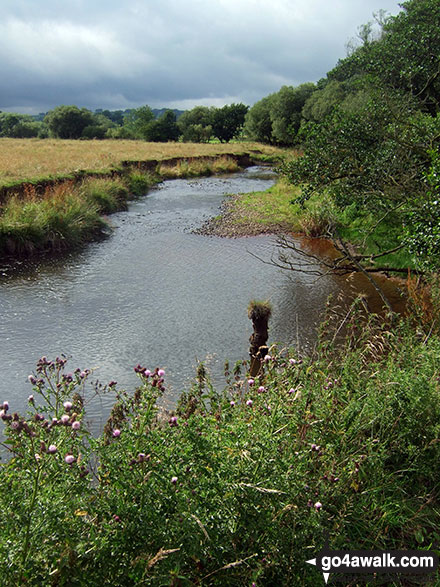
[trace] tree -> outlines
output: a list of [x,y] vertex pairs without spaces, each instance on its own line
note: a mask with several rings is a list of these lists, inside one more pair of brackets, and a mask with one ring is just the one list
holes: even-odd
[[146,105],[132,110],[124,117],[124,127],[136,138],[145,140],[149,140],[148,136],[150,125],[155,119],[154,115],[151,109],[148,105]]
[[149,141],[156,142],[164,142],[177,140],[179,136],[179,131],[176,122],[176,114],[171,110],[167,110],[157,119],[152,121],[146,126],[144,138]]
[[208,142],[212,135],[212,127],[213,109],[205,106],[197,106],[192,109],[184,112],[179,118],[177,122],[178,127],[183,140],[186,142]]
[[381,20],[382,34],[375,40],[365,43],[346,58],[339,61],[337,65],[328,75],[329,79],[345,80],[357,75],[370,75],[384,85],[409,93],[420,102],[422,108],[433,116],[440,110],[440,5],[438,0],[410,0],[402,4],[402,11],[396,16]]
[[33,120],[31,116],[27,115],[12,113],[0,113],[0,136],[4,137],[19,138],[28,138],[37,137],[42,130],[43,125],[40,123]]
[[237,104],[226,105],[221,108],[214,109],[212,120],[212,128],[214,136],[218,138],[222,142],[228,142],[232,139],[238,136],[242,129],[245,121],[245,117],[249,107],[241,103]]
[[258,142],[267,143],[272,143],[272,122],[271,115],[272,103],[275,98],[275,94],[272,94],[263,98],[254,104],[249,110],[246,115],[245,120],[244,132],[249,138]]
[[342,103],[347,94],[346,83],[335,80],[329,81],[326,80],[321,88],[318,89],[307,98],[301,113],[303,123],[311,121],[316,122],[320,122],[326,118],[334,109],[338,105]]
[[64,139],[77,139],[81,137],[84,129],[88,126],[93,124],[93,114],[88,109],[84,108],[80,109],[76,106],[61,105],[48,112],[44,120],[52,136]]
[[297,141],[297,133],[300,127],[302,118],[302,110],[307,99],[312,95],[317,87],[312,83],[306,83],[297,87],[287,86],[283,86],[275,95],[271,103],[270,116],[272,123],[272,141],[281,145],[294,145]]
[[[440,147],[440,4],[433,0],[412,0],[402,5],[403,12],[382,21],[382,33],[374,38],[364,35],[364,43],[327,74],[327,79],[305,105],[303,114],[308,120],[299,132],[305,152],[304,156],[284,166],[284,172],[291,181],[304,186],[299,202],[304,203],[312,194],[329,195],[342,213],[342,217],[355,219],[359,227],[362,222],[362,247],[369,238],[376,248],[375,259],[389,250],[405,249],[417,264],[432,267],[440,263],[439,190],[434,180],[440,170],[438,159]],[[335,243],[341,242],[335,231]],[[382,235],[373,240],[370,235]]]

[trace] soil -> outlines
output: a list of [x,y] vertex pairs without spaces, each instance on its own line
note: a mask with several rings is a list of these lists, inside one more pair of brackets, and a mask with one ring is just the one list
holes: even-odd
[[198,229],[193,232],[207,236],[217,236],[222,237],[235,238],[268,234],[282,234],[291,233],[291,230],[287,223],[283,223],[263,224],[251,221],[243,222],[240,217],[240,213],[235,207],[235,202],[241,197],[238,195],[231,196],[221,205],[221,214],[207,221]]

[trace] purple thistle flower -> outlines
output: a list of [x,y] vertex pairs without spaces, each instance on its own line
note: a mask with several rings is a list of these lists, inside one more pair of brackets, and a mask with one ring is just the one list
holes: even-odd
[[62,423],[66,425],[69,421],[70,417],[68,414],[63,414],[60,419]]
[[174,475],[171,479],[171,483],[174,484],[176,484],[178,480],[179,479],[175,476]]
[[120,436],[121,432],[119,429],[114,429],[112,433],[112,435],[114,438],[118,438]]
[[158,375],[159,377],[163,377],[165,374],[165,370],[163,369],[159,369],[158,371]]
[[248,401],[247,399],[246,405],[250,407],[253,405],[253,402],[250,398]]
[[178,421],[176,416],[172,416],[169,421],[170,426],[173,427],[177,427],[178,425]]
[[49,454],[54,454],[56,453],[58,449],[57,449],[56,445],[52,444],[48,447],[48,449],[47,450]]
[[322,506],[322,503],[318,501],[314,504],[314,506],[317,511],[321,510]]
[[231,406],[234,407],[236,405],[235,402],[236,401],[231,400],[230,403]]
[[249,386],[253,386],[255,382],[254,379],[250,378],[252,379],[248,379],[248,384]]
[[8,411],[9,407],[9,403],[8,401],[4,401],[3,404],[3,409],[6,413]]
[[72,429],[75,430],[79,430],[81,426],[80,422],[78,421],[74,421],[72,424]]
[[29,403],[33,404],[34,402],[34,397],[33,395],[29,395],[28,398],[28,403]]
[[73,406],[72,402],[68,401],[65,401],[63,405],[67,412],[68,411],[73,407]]
[[147,369],[146,369],[144,373],[144,375],[147,379],[151,374],[151,371]]
[[272,356],[268,354],[264,357],[264,361],[267,362],[269,362],[272,358]]
[[258,389],[259,394],[260,393],[264,393],[266,391],[264,386],[260,386]]
[[29,382],[33,385],[35,385],[37,383],[37,379],[32,375],[29,375],[28,378]]
[[64,459],[66,463],[70,465],[74,463],[76,459],[75,458],[72,454],[67,454]]

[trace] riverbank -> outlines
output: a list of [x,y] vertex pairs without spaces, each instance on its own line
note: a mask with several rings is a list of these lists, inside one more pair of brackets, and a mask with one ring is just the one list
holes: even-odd
[[103,216],[126,208],[130,199],[147,193],[148,189],[164,179],[202,176],[221,173],[231,173],[251,164],[254,158],[266,158],[272,155],[251,149],[244,151],[231,148],[229,153],[223,147],[222,154],[139,160],[122,160],[118,168],[74,171],[68,175],[24,181],[0,187],[1,212],[0,217],[0,256],[22,257],[75,248],[106,233],[110,228]]
[[301,216],[296,208],[291,205],[291,200],[301,191],[296,187],[279,179],[274,186],[263,192],[235,195],[229,195],[223,203],[219,215],[207,221],[197,232],[201,234],[224,237],[237,237],[254,236],[262,234],[279,234],[297,232],[301,232]]
[[[365,255],[365,260],[371,256],[369,269],[375,272],[381,271],[385,274],[407,275],[408,270],[417,270],[414,258],[405,248],[399,246],[403,236],[402,221],[399,217],[379,218],[371,213],[363,214],[353,206],[343,210],[337,207],[329,196],[313,196],[302,205],[299,201],[301,188],[292,184],[281,176],[275,185],[263,192],[235,195],[231,195],[226,198],[221,208],[220,214],[206,222],[197,232],[206,235],[234,238],[264,234],[304,236],[311,240],[317,237],[325,239],[337,229],[337,233],[347,242],[350,249],[357,254]],[[392,251],[385,256],[381,253],[388,250]]]
[[122,140],[98,140],[26,139],[14,139],[0,138],[0,188],[14,186],[26,181],[34,184],[45,179],[52,179],[72,178],[71,174],[88,172],[107,173],[120,169],[122,162],[133,163],[149,161],[161,161],[175,158],[216,157],[235,154],[256,152],[271,157],[279,155],[283,150],[257,143],[149,143],[144,141]]

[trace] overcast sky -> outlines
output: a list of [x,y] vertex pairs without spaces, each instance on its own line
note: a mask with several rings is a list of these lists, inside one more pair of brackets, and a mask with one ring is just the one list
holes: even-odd
[[284,85],[294,85],[322,78],[346,53],[346,43],[355,36],[359,26],[371,20],[374,13],[383,9],[394,16],[400,9],[398,0],[91,0],[2,0],[0,30],[0,110],[28,113],[44,112],[59,104],[74,104],[91,108],[125,109],[147,104],[153,107],[190,108],[198,104],[222,106],[227,103],[242,102],[250,105]]

